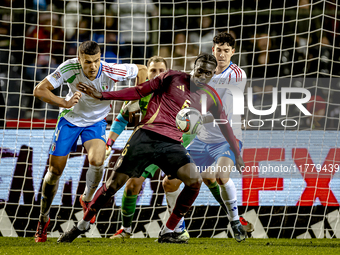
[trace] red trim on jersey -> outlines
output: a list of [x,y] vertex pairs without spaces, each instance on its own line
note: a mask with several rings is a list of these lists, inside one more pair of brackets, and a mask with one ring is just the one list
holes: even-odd
[[127,72],[125,71],[127,70],[122,70],[114,68],[104,65],[102,66],[103,70],[104,71],[105,71],[109,73],[118,75],[123,76],[125,76]]
[[236,82],[241,81],[242,81],[242,73],[241,69],[236,65],[234,64],[230,66],[233,71],[235,72],[236,76]]
[[116,80],[109,76],[108,77],[115,82],[119,82],[119,80]]
[[119,122],[121,121],[117,118],[115,118],[115,121]]
[[126,74],[126,72],[119,72],[115,70],[104,68],[103,67],[103,71],[105,71],[105,72],[121,76],[125,76]]
[[124,76],[127,74],[125,73],[121,73],[113,72],[109,70],[103,68],[102,71],[106,72],[107,73],[113,74],[119,76]]
[[127,71],[126,70],[118,69],[105,65],[102,66],[102,67],[109,70],[113,72],[122,73],[126,73]]

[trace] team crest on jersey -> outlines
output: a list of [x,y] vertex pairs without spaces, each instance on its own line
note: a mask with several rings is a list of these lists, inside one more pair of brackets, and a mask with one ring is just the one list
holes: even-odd
[[52,75],[53,79],[54,77],[56,81],[57,80],[60,78],[61,78],[61,74],[57,71],[55,71]]
[[102,83],[102,89],[105,90],[103,91],[108,90],[108,86],[107,83]]
[[53,143],[51,146],[51,151],[54,152],[56,148],[56,143]]
[[183,91],[184,93],[185,89],[184,85],[179,85],[181,86],[177,86],[177,88]]

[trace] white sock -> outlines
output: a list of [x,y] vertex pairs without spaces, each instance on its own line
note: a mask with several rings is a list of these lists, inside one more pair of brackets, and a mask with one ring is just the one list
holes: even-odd
[[172,212],[176,204],[177,199],[179,195],[181,192],[182,191],[178,188],[176,191],[172,192],[168,192],[164,193],[166,194],[166,199],[167,201],[169,214],[171,215]]
[[173,230],[169,229],[165,226],[164,227],[162,231],[161,230],[161,235],[165,235],[163,234],[174,232]]
[[77,225],[77,228],[82,231],[87,230],[90,226],[90,222],[84,221],[83,219],[79,221]]
[[[171,215],[172,212],[176,204],[177,199],[181,191],[179,187],[176,191],[172,192],[166,192],[166,199],[167,201],[169,214]],[[182,217],[178,224],[176,226],[174,230],[174,232],[178,233],[182,232],[182,229],[180,227],[182,224],[184,220],[184,217]]]
[[180,227],[183,223],[184,219],[184,217],[182,217],[179,222],[176,226],[174,230],[174,232],[179,233],[180,233],[184,230]]
[[103,171],[104,165],[98,166],[89,165],[89,167],[86,174],[86,186],[83,195],[82,199],[87,202],[91,201],[96,190],[102,178]]
[[237,203],[237,197],[236,188],[232,179],[229,179],[229,180],[226,184],[222,185],[220,185],[221,197],[225,204],[228,210],[229,217],[230,221],[240,220],[239,219]]

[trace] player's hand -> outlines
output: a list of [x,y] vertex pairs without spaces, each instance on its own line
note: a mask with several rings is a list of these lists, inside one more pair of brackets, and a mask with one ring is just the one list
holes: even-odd
[[236,166],[237,170],[241,173],[239,174],[242,174],[242,172],[244,169],[245,165],[243,160],[241,156],[242,155],[239,155],[236,160]]
[[124,115],[127,111],[133,113],[131,112],[136,112],[140,110],[139,101],[140,100],[135,100],[137,101],[129,101],[128,103],[124,103],[123,108],[122,106],[123,113]]
[[106,143],[106,149],[105,156],[105,160],[109,157],[112,149],[113,143],[114,145],[114,140],[113,140],[110,138],[109,137]]
[[112,150],[111,146],[109,146],[106,144],[105,161],[110,155]]
[[125,105],[125,102],[122,108],[123,112],[124,115],[127,111],[129,114],[129,123],[133,123],[132,122],[135,117],[135,114],[139,112],[140,111],[139,100],[135,100],[137,101],[130,101],[127,103]]
[[64,108],[70,108],[77,104],[79,101],[82,95],[81,93],[77,91],[78,92],[75,92],[71,99],[68,101],[65,100],[65,103]]
[[97,89],[91,86],[84,83],[81,83],[81,82],[77,84],[77,88],[82,92],[92,97],[97,99],[101,99],[102,97],[102,96],[101,92],[98,92]]

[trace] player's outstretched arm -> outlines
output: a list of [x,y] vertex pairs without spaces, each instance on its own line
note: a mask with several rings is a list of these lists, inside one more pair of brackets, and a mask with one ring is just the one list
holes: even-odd
[[[242,157],[240,154],[239,146],[238,145],[232,129],[229,123],[229,122],[219,125],[219,126],[222,133],[230,145],[230,147],[234,153],[235,154],[236,162],[236,167],[240,174],[245,165],[243,161]],[[216,96],[215,101],[218,102],[216,106],[211,109],[210,111],[215,119],[222,119],[227,120],[228,118],[223,108],[222,103],[219,98],[219,97]],[[212,93],[217,96],[217,91],[216,93]]]
[[97,91],[96,88],[93,87],[84,83],[81,83],[81,82],[77,84],[77,88],[82,92],[92,97],[97,99],[101,99],[102,97],[102,93]]
[[51,92],[54,88],[53,85],[49,82],[47,78],[46,78],[38,84],[35,88],[33,94],[34,96],[47,103],[53,105],[60,107],[66,108],[70,108],[72,107],[80,101],[78,100],[82,97],[80,92],[75,92],[72,98],[68,101],[67,101],[63,98],[59,97],[55,95]]

